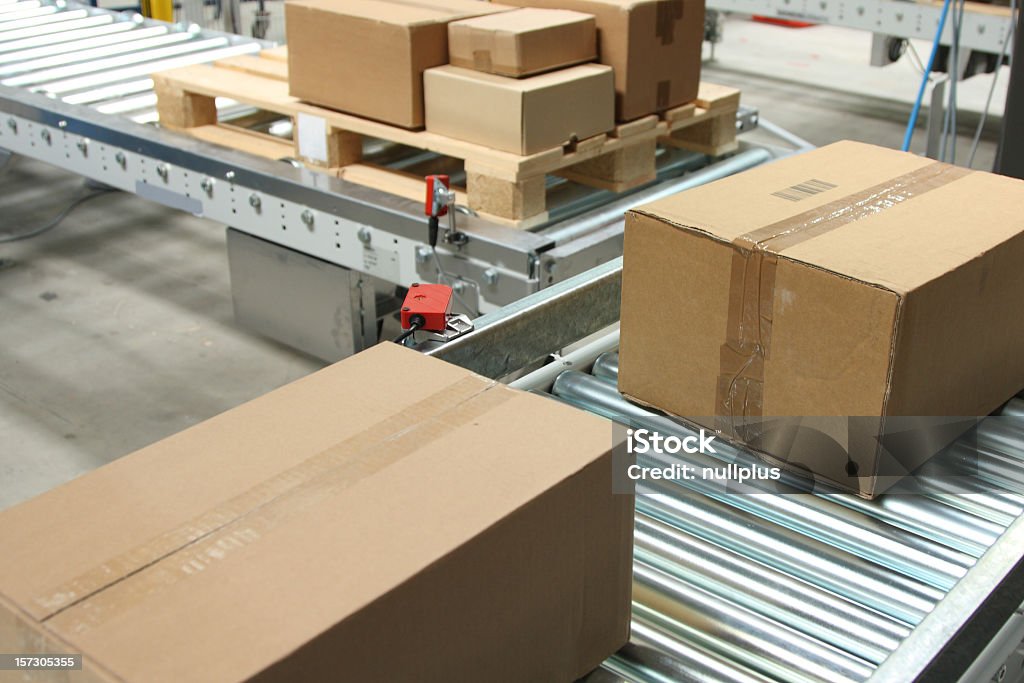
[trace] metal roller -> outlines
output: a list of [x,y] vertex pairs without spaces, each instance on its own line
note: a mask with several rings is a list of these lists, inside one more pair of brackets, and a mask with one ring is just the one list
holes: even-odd
[[977,480],[960,477],[955,481],[950,481],[948,472],[925,465],[917,470],[914,477],[897,484],[887,493],[891,495],[900,495],[923,496],[970,514],[1002,527],[1006,526],[1024,511],[1024,498],[1012,493],[994,491]]
[[82,9],[63,12],[54,12],[0,23],[0,37],[3,37],[5,32],[11,32],[22,29],[31,28],[78,20],[86,18],[90,15],[87,10]]
[[176,45],[166,46],[141,52],[94,60],[90,62],[73,64],[65,64],[52,68],[29,72],[19,76],[3,79],[2,84],[15,87],[38,86],[63,79],[69,79],[86,74],[96,74],[107,72],[117,74],[123,69],[127,71],[130,66],[158,60],[180,57],[187,54],[225,47],[229,42],[224,38],[216,37]]
[[38,6],[0,14],[0,24],[11,22],[22,19],[31,18],[47,15],[57,11],[56,7],[51,6],[39,7]]
[[[121,59],[137,52],[184,42],[191,40],[190,34],[182,32],[171,33],[154,26],[153,30],[143,29],[137,32],[130,41],[117,42],[104,46],[75,52],[71,54],[63,53],[25,58],[23,53],[18,60],[0,68],[0,75],[7,76],[82,63],[90,60],[119,55]],[[6,61],[0,58],[0,63]]]
[[835,595],[677,529],[639,512],[636,517],[635,552],[641,561],[666,573],[764,616],[786,624],[811,637],[834,646],[873,664],[880,664],[910,631],[906,625],[843,599]]
[[25,50],[49,46],[55,46],[67,44],[73,41],[101,38],[130,31],[137,26],[137,22],[127,21],[105,21],[93,26],[79,29],[39,35],[18,40],[6,40],[0,43],[0,54],[7,55]]
[[667,683],[770,683],[770,679],[735,662],[693,644],[675,639],[663,633],[641,618],[635,618],[632,623],[631,642],[606,661],[598,672],[584,679],[583,683]]
[[944,595],[944,591],[933,587],[909,575],[869,562],[824,543],[777,525],[764,524],[755,516],[698,494],[684,495],[646,495],[637,497],[637,509],[652,517],[748,558],[759,562],[910,625],[918,623]]
[[[800,489],[792,488],[777,496],[747,495],[767,492],[762,488],[746,484],[730,484],[730,491],[714,483],[698,478],[684,483],[688,488],[721,500],[781,525],[834,545],[856,555],[899,571],[910,565],[915,576],[939,588],[948,589],[973,565],[975,558],[929,539],[883,523],[872,517],[859,514],[830,500],[809,494],[797,493]],[[610,383],[582,373],[568,372],[560,376],[553,386],[553,393],[608,406],[628,404]],[[684,427],[634,405],[630,410],[636,425],[647,426],[666,434],[688,436],[693,433]],[[681,453],[672,457],[648,455],[638,457],[638,462],[660,466],[679,462],[698,469],[720,465],[716,460],[704,455]],[[737,462],[747,465],[758,464],[756,460],[733,447],[717,447],[722,462]],[[949,507],[951,516],[957,512]]]
[[603,354],[595,361],[592,374],[597,377],[617,381],[618,373],[618,362],[619,358],[617,351]]
[[[870,501],[852,495],[840,494],[828,497],[834,502],[898,527],[939,540],[950,547],[978,557],[993,543],[1006,525],[1024,511],[1024,498],[1006,494],[998,495],[985,490],[973,479],[966,479],[950,485],[946,472],[930,478],[923,473],[895,486],[890,495]],[[591,374],[602,379],[618,381],[618,351],[604,354],[595,361]],[[927,501],[917,497],[913,500],[908,500],[907,495],[925,495]],[[1015,398],[1008,406],[1016,402],[1024,411],[1024,401]],[[973,493],[971,497],[950,494]],[[951,512],[950,506],[961,513]]]
[[700,588],[685,584],[638,561],[634,566],[633,596],[636,616],[647,621],[661,632],[681,641],[694,643],[771,677],[789,681],[848,683],[864,681],[874,668],[864,661],[814,640],[783,625],[764,618],[744,608],[723,602]]
[[[728,492],[695,482],[654,481],[636,501],[634,631],[659,635],[647,643],[669,658],[680,644],[713,652],[737,667],[752,668],[777,680],[863,680],[877,666],[893,670],[893,652],[908,655],[904,643],[921,635],[916,632],[971,573],[972,566],[986,560],[1024,510],[1024,420],[1024,399],[1007,402],[1003,415],[981,421],[975,450],[971,432],[888,492],[873,501],[815,486],[815,493],[743,495],[732,482]],[[552,385],[552,398],[636,427],[650,426],[664,433],[690,434],[688,430],[624,399],[617,391],[618,355],[611,351],[596,358],[590,375],[567,370]],[[670,681],[616,666],[614,658],[607,663],[623,680]],[[723,462],[760,463],[736,448],[719,448]],[[810,657],[793,656],[794,645],[811,644]],[[784,646],[776,636],[792,631],[805,640],[786,638]],[[765,642],[758,641],[760,625],[774,634]],[[668,464],[659,460],[637,455],[639,464]],[[843,664],[853,667],[840,672],[828,668]],[[784,476],[785,481],[796,486],[800,480]],[[836,661],[836,651],[850,659]]]

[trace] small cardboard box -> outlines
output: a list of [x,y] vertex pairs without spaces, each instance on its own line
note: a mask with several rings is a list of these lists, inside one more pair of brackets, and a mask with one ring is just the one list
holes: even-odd
[[522,79],[515,79],[452,66],[445,66],[427,70],[424,75],[427,131],[517,154],[526,155],[558,147],[573,140],[582,140],[614,128],[614,98],[612,69],[596,64],[584,64]]
[[285,5],[289,68],[289,89],[291,95],[307,101],[398,126],[415,129],[424,125],[422,75],[424,69],[448,63],[447,25],[451,21],[509,10],[507,6],[473,0],[290,0]]
[[597,55],[595,18],[591,15],[564,10],[525,8],[504,13],[457,21],[449,24],[449,60],[452,65],[510,77],[522,77],[595,60]]
[[628,213],[625,233],[619,388],[624,394],[744,442],[783,465],[871,498],[935,453],[973,422],[935,418],[985,416],[1024,387],[1024,357],[1019,348],[1024,329],[1020,305],[1024,294],[1024,182],[946,165],[919,156],[852,142],[841,142],[642,206]]
[[504,4],[526,7],[566,9],[595,15],[598,32],[598,58],[601,63],[613,67],[615,76],[617,121],[627,121],[684,104],[696,98],[700,79],[701,53],[704,30],[704,0],[510,0]]
[[85,671],[60,680],[173,682],[290,681],[573,681],[627,642],[630,621],[632,497],[611,493],[611,425],[602,419],[508,387],[393,344],[385,343],[121,459],[0,514],[0,653],[82,653]]

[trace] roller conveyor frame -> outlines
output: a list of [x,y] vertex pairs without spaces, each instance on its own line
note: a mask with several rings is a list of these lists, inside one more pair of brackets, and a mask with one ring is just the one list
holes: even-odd
[[[665,484],[659,496],[638,496],[633,642],[587,679],[588,683],[667,680],[722,681],[988,681],[1002,669],[1024,639],[1024,443],[1024,400],[1016,399],[978,428],[988,439],[978,473],[946,491],[941,474],[922,474],[895,492],[868,502],[851,494],[737,495],[730,497]],[[497,379],[520,376],[511,385],[551,394],[554,398],[634,426],[656,418],[651,411],[627,402],[614,387],[618,357],[607,352],[617,348],[621,258],[476,320],[474,332],[442,346],[423,344],[419,350]],[[522,376],[568,346],[576,349]],[[934,459],[955,462],[955,448]],[[1009,671],[1007,681],[1019,680],[1020,671]],[[733,448],[728,457],[752,457]]]
[[[438,273],[426,243],[427,231],[421,203],[286,163],[277,162],[154,127],[156,99],[149,73],[259,51],[272,43],[180,24],[173,25],[91,7],[71,0],[0,0],[0,149],[38,159],[167,206],[200,215],[276,245],[364,275],[371,281],[407,286],[417,281],[437,281]],[[470,237],[462,248],[438,246],[445,279],[476,312],[492,311],[620,254],[623,209],[694,182],[693,173],[713,161],[701,154],[661,150],[657,181],[622,197],[549,178],[549,222],[527,230],[514,229],[459,211],[459,229]],[[740,154],[702,176],[705,181],[790,152],[744,145]],[[369,161],[412,171],[423,155],[385,145],[369,154]],[[222,117],[243,116],[250,111],[231,101],[217,101]],[[757,111],[745,107],[736,122],[743,130],[756,126]],[[26,11],[46,13],[12,20]],[[2,11],[18,4],[25,10]]]
[[[973,500],[956,492],[932,492],[929,505],[915,505],[911,496],[812,508],[819,515],[834,512],[863,545],[837,548],[810,524],[784,526],[758,515],[768,510],[738,510],[719,500],[688,494],[649,504],[639,520],[639,580],[649,596],[679,595],[665,606],[705,620],[712,615],[737,638],[747,636],[746,648],[723,649],[723,636],[692,629],[682,638],[662,611],[639,606],[632,643],[588,681],[652,680],[657,671],[676,680],[770,680],[829,680],[829,673],[880,681],[987,680],[1024,636],[1019,607],[1024,598],[1024,530],[1017,493],[1008,493],[984,507],[997,531],[979,540],[958,536],[953,524],[941,543],[923,536],[937,504],[958,500],[966,511]],[[434,266],[420,257],[426,233],[419,204],[291,165],[209,145],[154,127],[151,70],[258,50],[267,44],[237,36],[149,21],[68,2],[0,0],[0,148],[39,159],[165,205],[203,215],[284,247],[396,285],[431,279]],[[534,232],[514,230],[461,214],[460,226],[472,239],[460,253],[441,250],[442,263],[476,296],[482,312],[474,332],[428,352],[491,377],[506,377],[617,322],[621,259],[587,270],[621,250],[622,211],[631,205],[767,161],[780,152],[744,145],[741,154],[711,165],[698,155],[672,160],[656,184],[622,200],[570,198],[552,224]],[[812,589],[815,575],[801,560],[809,550],[829,548],[836,572],[845,567],[862,600],[871,603],[872,587],[883,585],[901,559],[892,553],[911,534],[923,539],[924,552],[935,543],[946,549],[928,583],[909,595],[903,620],[879,616],[886,605],[839,602],[834,590]],[[749,523],[754,532],[798,550],[782,572],[731,552],[722,533]],[[846,621],[836,636],[855,654],[838,660],[812,635],[831,605]],[[738,593],[744,612],[714,593],[723,583],[741,591],[744,572],[775,589]],[[811,673],[769,662],[774,639],[797,650]],[[664,559],[694,557],[698,551],[720,554],[717,575]],[[363,258],[370,245],[396,253],[397,267]],[[1012,449],[992,464],[994,472],[1018,469],[1021,454]],[[606,338],[572,363],[588,370],[596,353],[616,346]],[[586,374],[608,397],[619,411],[628,407],[605,380]],[[942,568],[956,568],[958,559],[973,556],[961,575],[944,578]],[[786,596],[804,600],[803,611],[784,610]],[[701,518],[704,536],[685,531]],[[748,637],[761,633],[761,656]],[[546,370],[552,384],[562,365]],[[27,68],[26,59],[39,60],[42,68]],[[873,624],[882,629],[865,638]]]

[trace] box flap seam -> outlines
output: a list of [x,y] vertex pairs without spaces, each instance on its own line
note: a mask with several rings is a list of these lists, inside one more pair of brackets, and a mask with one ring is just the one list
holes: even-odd
[[[498,386],[496,382],[475,376],[460,379],[403,410],[314,455],[172,529],[101,563],[65,583],[34,598],[34,603],[48,611],[40,621],[48,620],[79,603],[188,547],[193,546],[257,511],[296,491],[309,486],[345,467],[346,462],[352,462],[354,453],[365,452],[424,428],[442,416],[455,426],[475,418],[475,412],[456,410],[459,406]],[[377,473],[381,468],[354,473],[353,484]]]

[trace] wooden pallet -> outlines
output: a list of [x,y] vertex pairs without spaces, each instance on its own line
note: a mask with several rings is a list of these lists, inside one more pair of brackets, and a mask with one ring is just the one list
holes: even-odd
[[[385,178],[386,171],[360,163],[364,137],[377,138],[463,160],[467,177],[466,200],[471,208],[493,220],[518,227],[529,227],[546,220],[545,175],[552,174],[611,191],[622,191],[650,181],[655,177],[655,149],[659,142],[718,156],[736,148],[735,120],[740,93],[735,89],[702,82],[697,100],[677,108],[616,126],[611,132],[524,157],[424,131],[409,130],[305,103],[289,95],[286,47],[264,50],[259,56],[246,55],[221,60],[211,65],[190,66],[153,75],[161,124],[208,141],[270,158],[294,157],[329,173],[416,199],[422,196],[422,180],[397,174]],[[214,98],[223,97],[293,119],[296,133],[295,143],[219,123]]]

